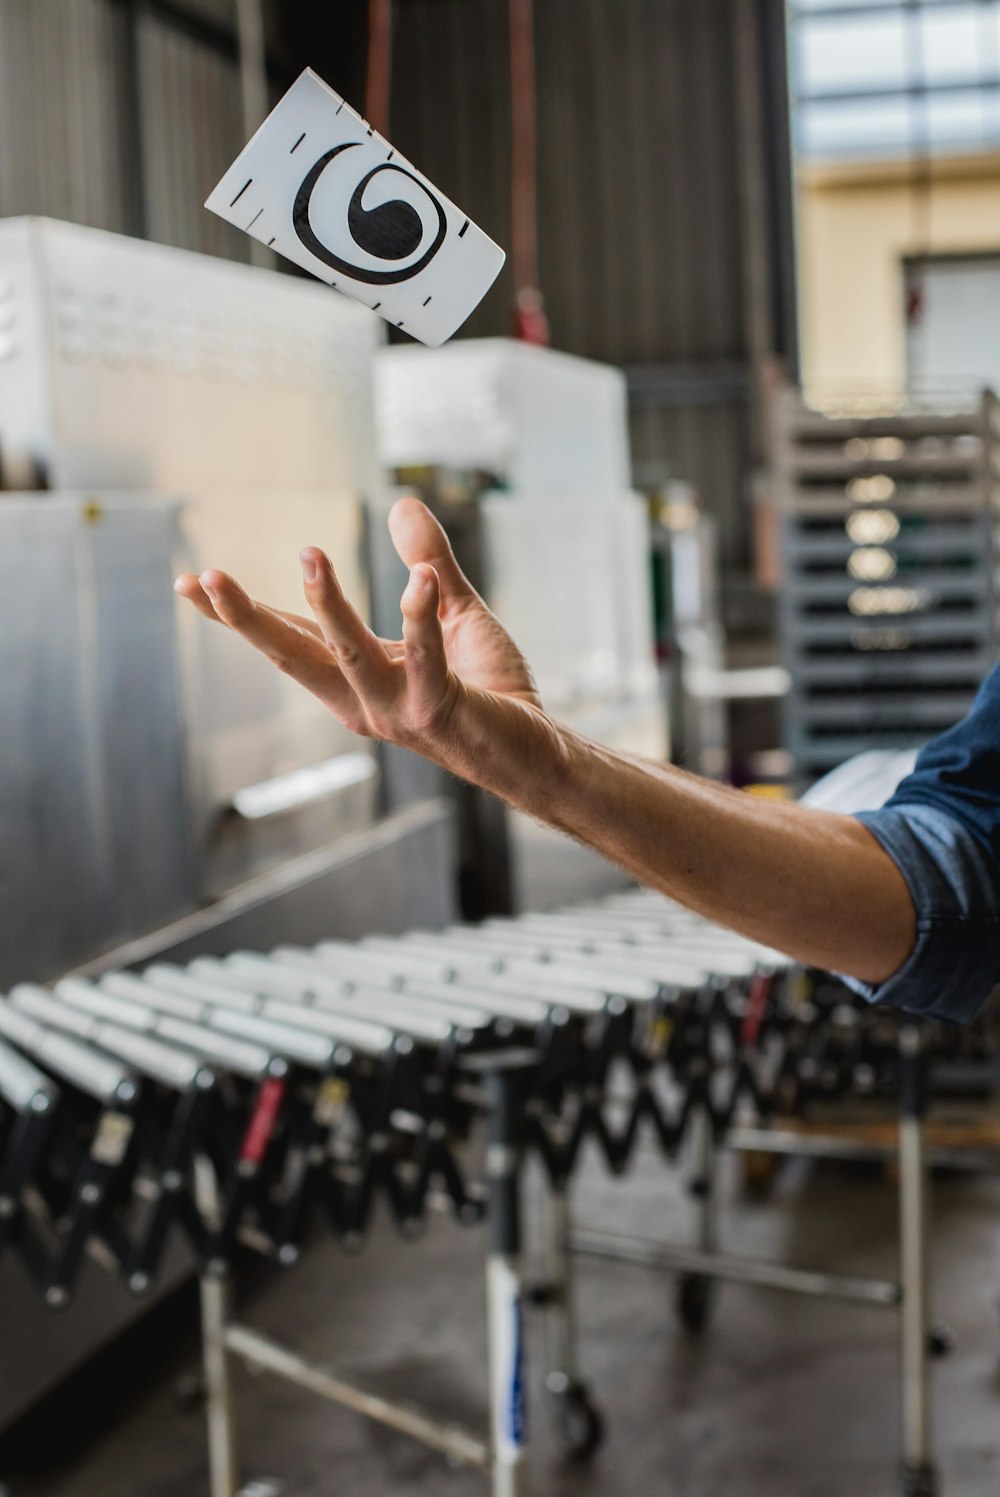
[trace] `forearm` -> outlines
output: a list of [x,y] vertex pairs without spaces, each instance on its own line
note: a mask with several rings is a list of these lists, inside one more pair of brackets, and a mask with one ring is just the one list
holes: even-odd
[[530,668],[459,570],[441,528],[423,506],[410,499],[393,507],[393,539],[411,574],[402,598],[403,641],[377,639],[345,598],[328,557],[314,547],[301,553],[305,593],[316,619],[315,627],[255,602],[224,572],[179,579],[178,586],[202,612],[225,623],[311,692],[352,730],[408,746],[535,817],[587,843],[647,883],[712,919],[803,960],[875,983],[893,974],[915,945],[916,911],[898,867],[863,826],[847,817],[755,800],[675,770],[603,749],[554,722],[542,711]]
[[916,929],[914,905],[898,868],[864,827],[850,817],[755,798],[664,765],[655,764],[596,745],[533,709],[481,698],[466,700],[457,711],[450,767],[535,818],[563,830],[621,865],[639,880],[714,920],[803,961],[877,983],[899,968],[914,945]]

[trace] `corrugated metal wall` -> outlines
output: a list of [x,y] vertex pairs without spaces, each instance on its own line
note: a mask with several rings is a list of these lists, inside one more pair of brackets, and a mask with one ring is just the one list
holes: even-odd
[[[749,568],[751,526],[746,486],[754,448],[750,411],[752,332],[746,296],[748,207],[745,193],[746,119],[740,105],[755,77],[774,74],[774,57],[765,58],[763,25],[776,6],[765,0],[536,0],[541,281],[556,346],[626,365],[634,375],[633,438],[637,466],[644,476],[673,473],[695,482],[720,522],[723,561],[731,575]],[[400,0],[397,10],[392,133],[395,142],[502,243],[510,243],[507,0]],[[507,331],[511,300],[509,275],[465,330],[484,336]],[[773,225],[759,222],[768,266],[776,260]],[[756,144],[762,163],[775,157],[774,128]],[[752,55],[740,49],[740,21],[752,27]],[[780,49],[784,28],[772,25],[766,46]],[[779,350],[780,332],[771,327],[768,348]]]
[[146,235],[156,241],[244,260],[249,257],[249,242],[245,236],[204,210],[203,201],[245,142],[238,70],[236,61],[151,13],[140,16],[137,39]]
[[[746,483],[756,455],[752,394],[763,356],[794,343],[788,149],[783,134],[784,0],[535,0],[539,107],[540,275],[556,346],[625,365],[632,379],[634,448],[639,476],[675,475],[694,481],[719,519],[723,562],[732,579],[749,570],[751,527]],[[204,196],[244,141],[231,0],[0,0],[0,215],[39,212],[246,260],[250,243],[201,208]],[[502,243],[509,244],[510,105],[507,0],[396,0],[392,137],[398,145]],[[338,83],[358,67],[348,39],[364,9],[294,7],[286,0],[309,60]],[[511,297],[507,278],[465,329],[472,336],[507,332]],[[270,0],[274,34],[286,1]],[[349,91],[363,105],[360,77]]]
[[[227,53],[148,5],[116,0],[0,0],[0,216],[37,213],[122,232],[143,232],[163,242],[247,259],[248,241],[201,209],[202,200],[244,142],[235,46]],[[194,0],[192,12],[212,21],[231,19],[232,0]]]
[[106,0],[2,0],[0,7],[0,214],[39,213],[120,230],[128,221],[128,170],[123,143],[126,114],[123,59],[126,40],[125,9]]

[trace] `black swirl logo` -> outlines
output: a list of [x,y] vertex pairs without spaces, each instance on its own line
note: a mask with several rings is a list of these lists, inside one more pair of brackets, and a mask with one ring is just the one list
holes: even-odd
[[404,167],[387,162],[372,168],[353,188],[345,220],[342,207],[353,159],[346,155],[363,142],[350,142],[334,147],[319,158],[300,185],[293,207],[293,224],[300,241],[316,258],[336,272],[370,285],[389,285],[407,281],[420,273],[438,253],[446,237],[447,221],[443,206],[421,181]]

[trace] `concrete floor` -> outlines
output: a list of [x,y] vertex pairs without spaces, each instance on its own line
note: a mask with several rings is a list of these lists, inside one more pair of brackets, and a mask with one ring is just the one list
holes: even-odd
[[[889,1497],[894,1491],[899,1427],[895,1315],[732,1286],[721,1289],[714,1323],[700,1339],[679,1332],[673,1318],[671,1281],[647,1269],[587,1261],[580,1265],[578,1302],[584,1368],[607,1419],[607,1442],[587,1467],[561,1462],[540,1392],[532,1400],[536,1492],[566,1497]],[[419,1245],[404,1244],[383,1228],[359,1260],[322,1246],[294,1271],[268,1280],[243,1307],[248,1320],[371,1386],[482,1430],[485,1400],[481,1230],[455,1228],[442,1219]],[[935,1435],[946,1497],[995,1497],[1000,1490],[1000,1179],[952,1176],[935,1182],[935,1317],[954,1329],[956,1348],[935,1366]],[[454,1469],[406,1440],[261,1374],[239,1376],[244,1477],[279,1476],[289,1497],[486,1497],[487,1485],[478,1473]],[[733,1250],[858,1273],[893,1272],[895,1195],[881,1176],[792,1164],[766,1200],[742,1200],[732,1160],[726,1170],[725,1246]],[[197,1367],[194,1341],[162,1365],[122,1405],[113,1423],[69,1461],[32,1474],[8,1475],[11,1497],[207,1497],[202,1418],[177,1410],[176,1381]],[[610,1182],[596,1166],[583,1172],[575,1192],[576,1218],[622,1230],[682,1236],[688,1212],[675,1173],[645,1156],[626,1181]],[[531,1329],[535,1371],[540,1365],[540,1325]]]

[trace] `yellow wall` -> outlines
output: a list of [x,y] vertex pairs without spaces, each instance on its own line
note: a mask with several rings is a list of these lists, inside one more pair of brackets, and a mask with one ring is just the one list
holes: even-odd
[[943,254],[985,250],[1000,253],[1000,154],[935,162],[928,198],[912,183],[913,167],[901,164],[801,165],[798,178],[800,300],[804,383],[820,398],[832,387],[847,386],[901,394],[905,385],[905,331],[902,262],[906,256],[920,252]]

